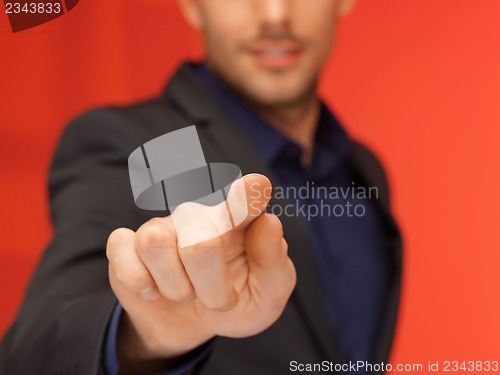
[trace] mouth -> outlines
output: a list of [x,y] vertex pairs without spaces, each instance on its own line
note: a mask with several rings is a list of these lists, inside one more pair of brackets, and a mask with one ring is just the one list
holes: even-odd
[[258,65],[264,68],[277,71],[288,69],[297,63],[303,51],[299,46],[294,43],[272,43],[274,44],[261,45],[250,49],[250,53]]

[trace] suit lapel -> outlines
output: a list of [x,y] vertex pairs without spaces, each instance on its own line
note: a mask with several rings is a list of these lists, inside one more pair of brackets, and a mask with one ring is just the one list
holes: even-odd
[[380,192],[379,198],[374,201],[387,224],[388,232],[386,236],[388,251],[392,261],[394,276],[390,286],[384,319],[381,324],[381,328],[377,346],[375,350],[374,357],[375,363],[387,361],[392,343],[397,319],[399,305],[401,285],[402,259],[402,247],[401,236],[395,220],[390,211],[388,186],[384,176],[382,168],[375,158],[366,148],[359,144],[355,144],[352,161],[354,169],[361,179],[361,183],[365,186],[374,186],[378,187]]
[[[240,130],[220,109],[212,99],[204,86],[199,81],[192,67],[188,65],[183,65],[168,85],[165,95],[166,99],[174,103],[179,110],[186,116],[191,123],[196,124],[201,138],[209,143],[212,149],[216,151],[223,160],[209,160],[210,162],[219,161],[234,163],[240,167],[243,174],[252,173],[260,173],[265,175],[269,178],[274,186],[278,186],[279,182],[276,177],[261,158],[252,144]],[[289,245],[289,255],[295,265],[297,273],[297,285],[291,299],[297,306],[304,318],[304,322],[311,332],[322,358],[335,359],[333,344],[333,339],[329,333],[327,320],[320,282],[311,250],[312,246],[310,241],[309,234],[303,223],[296,217],[288,217],[284,215],[280,218],[283,224],[286,239]],[[275,199],[270,204],[287,205],[285,199]]]
[[389,226],[393,231],[398,233],[397,225],[389,209],[389,195],[387,183],[385,180],[382,169],[374,157],[366,148],[356,142],[354,145],[352,160],[353,167],[361,179],[362,185],[369,187],[377,187],[379,190],[379,199],[375,199],[375,204],[382,214]]

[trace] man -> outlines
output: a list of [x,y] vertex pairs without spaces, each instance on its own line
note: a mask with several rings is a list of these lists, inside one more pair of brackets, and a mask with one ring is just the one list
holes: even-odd
[[[351,9],[353,0],[180,0],[180,4],[190,24],[202,31],[206,47],[206,61],[202,64],[184,64],[169,83],[165,92],[158,98],[134,106],[96,110],[77,118],[66,130],[56,153],[50,176],[50,195],[55,237],[43,257],[28,290],[17,320],[4,338],[0,354],[4,374],[28,374],[282,374],[305,369],[309,363],[318,373],[338,369],[333,366],[362,361],[372,364],[387,361],[395,323],[400,286],[401,248],[399,233],[389,211],[387,184],[380,164],[366,148],[350,140],[338,122],[317,97],[317,77],[329,54],[337,20]],[[135,206],[129,186],[127,159],[130,153],[148,140],[195,123],[207,160],[236,163],[247,175],[242,179],[248,194],[249,216],[235,230],[200,244],[180,249],[171,217],[162,212],[142,211]],[[270,184],[293,191],[312,186],[342,189],[375,187],[378,195],[367,200],[357,195],[276,197],[269,201]],[[266,207],[284,207],[295,202],[296,214],[266,215]],[[339,207],[361,206],[362,212],[336,214]],[[329,215],[305,215],[303,208],[319,207]],[[194,237],[204,228],[190,228]],[[327,360],[327,368],[317,366]],[[370,373],[369,367],[357,373]]]

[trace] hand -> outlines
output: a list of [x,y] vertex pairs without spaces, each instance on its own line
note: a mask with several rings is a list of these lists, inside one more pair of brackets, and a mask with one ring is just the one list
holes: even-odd
[[[248,217],[234,229],[213,239],[184,248],[178,247],[178,235],[171,217],[155,218],[142,225],[136,232],[123,228],[115,230],[109,237],[107,247],[107,256],[109,260],[109,278],[112,289],[125,310],[121,323],[117,349],[120,364],[126,363],[128,368],[143,371],[147,365],[158,359],[174,359],[196,348],[216,335],[235,338],[241,338],[258,334],[270,326],[279,318],[295,286],[296,278],[295,268],[287,253],[287,246],[280,221],[276,216],[263,213],[270,197],[271,186],[269,180],[263,175],[252,174],[244,176],[242,182],[247,193]],[[200,217],[200,212],[211,213],[222,206],[204,207],[191,203],[180,205],[176,210],[183,210],[183,217]],[[200,236],[195,226],[186,235]],[[155,371],[153,364],[148,370]]]

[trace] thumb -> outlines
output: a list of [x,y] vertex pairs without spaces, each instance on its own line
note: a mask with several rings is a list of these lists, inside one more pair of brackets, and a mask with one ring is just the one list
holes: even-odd
[[283,229],[280,221],[275,215],[269,214],[264,214],[257,218],[248,229],[245,242],[246,253],[250,271],[249,279],[250,287],[256,289],[254,295],[261,297],[263,302],[270,306],[281,308],[285,305],[296,284],[296,275],[294,266],[287,253],[288,247],[286,242],[283,237]]

